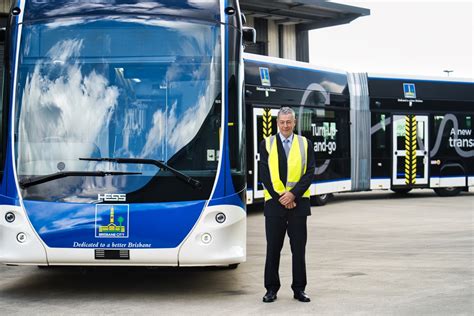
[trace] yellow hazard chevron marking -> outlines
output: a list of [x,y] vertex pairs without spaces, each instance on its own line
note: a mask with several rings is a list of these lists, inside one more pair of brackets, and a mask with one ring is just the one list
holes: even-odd
[[405,181],[406,185],[411,183],[410,170],[410,155],[411,149],[410,130],[411,132],[410,125],[410,120],[409,116],[406,116],[405,121]]
[[417,148],[417,123],[416,116],[412,115],[407,115],[405,118],[405,168],[405,184],[416,184],[417,162],[416,150]]
[[265,139],[271,136],[272,132],[272,120],[271,111],[269,108],[265,108],[262,117],[263,122],[262,127],[262,132],[264,139]]
[[412,119],[411,129],[412,145],[412,167],[411,165],[412,173],[411,177],[412,183],[413,184],[417,183],[416,182],[417,164],[416,147],[417,149],[417,122],[416,117],[414,114],[411,119]]

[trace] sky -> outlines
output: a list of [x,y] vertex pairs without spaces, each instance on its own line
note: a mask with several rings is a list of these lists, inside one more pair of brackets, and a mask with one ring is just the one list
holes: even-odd
[[474,78],[474,41],[473,37],[474,21],[474,0],[453,0],[449,1],[417,0],[410,1],[406,0],[336,0],[332,2],[366,8],[371,10],[371,14],[357,19],[348,24],[309,31],[310,62],[317,65],[354,72],[365,72],[381,74],[400,74],[426,76],[447,77],[445,70],[453,70],[449,77],[466,78]]

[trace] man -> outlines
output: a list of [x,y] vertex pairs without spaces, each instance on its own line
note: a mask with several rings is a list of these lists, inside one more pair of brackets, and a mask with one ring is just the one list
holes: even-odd
[[293,133],[296,123],[295,113],[290,107],[283,107],[278,111],[277,124],[280,132],[262,141],[260,145],[260,163],[261,179],[265,188],[265,204],[264,208],[267,248],[264,282],[267,291],[262,302],[272,302],[276,300],[278,291],[280,287],[279,272],[280,253],[284,242],[285,233],[288,232],[292,254],[292,269],[293,279],[291,287],[294,293],[294,298],[302,302],[310,302],[309,296],[304,292],[306,285],[305,249],[307,237],[307,216],[311,215],[310,206],[310,194],[309,187],[312,181],[315,167],[314,154],[310,145],[306,138]]

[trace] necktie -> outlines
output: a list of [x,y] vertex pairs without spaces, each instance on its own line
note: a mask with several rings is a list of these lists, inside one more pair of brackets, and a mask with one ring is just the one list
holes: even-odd
[[287,158],[290,150],[289,142],[289,139],[285,139],[283,142],[283,145],[285,152]]

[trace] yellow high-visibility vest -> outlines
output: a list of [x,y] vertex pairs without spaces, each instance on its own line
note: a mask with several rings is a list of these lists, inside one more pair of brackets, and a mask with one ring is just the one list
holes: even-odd
[[[274,135],[266,139],[266,149],[268,153],[268,163],[272,185],[274,190],[280,195],[287,191],[290,191],[298,182],[305,173],[307,168],[307,156],[308,142],[306,138],[302,136],[294,134],[294,138],[287,158],[287,181],[286,185],[281,182],[279,171],[279,163],[277,146],[276,137],[280,137],[278,135]],[[272,198],[268,191],[264,189],[265,202]],[[303,197],[310,197],[310,188],[303,194]]]

